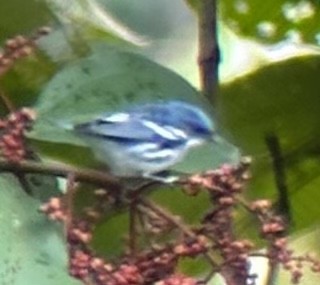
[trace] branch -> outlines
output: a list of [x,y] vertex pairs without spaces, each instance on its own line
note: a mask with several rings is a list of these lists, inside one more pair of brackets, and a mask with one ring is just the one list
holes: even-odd
[[218,43],[217,38],[217,0],[200,0],[199,3],[199,9],[198,14],[199,18],[198,29],[199,52],[198,59],[200,78],[200,83],[201,89],[204,94],[210,101],[214,103],[216,94],[218,89],[218,65],[220,60]]
[[105,172],[88,169],[78,169],[74,167],[60,164],[47,164],[31,161],[12,162],[0,160],[0,172],[11,172],[15,174],[35,173],[40,174],[67,178],[71,174],[73,175],[76,181],[85,182],[91,183],[100,187],[106,188],[111,191],[118,190],[122,187],[120,181],[115,177]]

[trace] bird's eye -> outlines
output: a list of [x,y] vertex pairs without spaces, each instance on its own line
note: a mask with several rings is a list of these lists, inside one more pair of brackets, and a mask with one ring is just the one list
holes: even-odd
[[196,134],[200,136],[205,136],[213,134],[209,126],[203,125],[205,124],[200,124],[199,122],[191,121],[193,122],[189,122],[189,126],[191,126],[192,131]]

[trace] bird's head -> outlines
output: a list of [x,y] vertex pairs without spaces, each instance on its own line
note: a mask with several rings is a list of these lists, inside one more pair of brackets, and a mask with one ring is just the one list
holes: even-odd
[[167,103],[168,105],[167,107],[170,111],[170,115],[167,119],[171,121],[170,125],[178,129],[183,130],[190,139],[195,141],[207,141],[212,140],[215,132],[214,125],[212,120],[200,107],[193,105],[180,101],[172,101]]

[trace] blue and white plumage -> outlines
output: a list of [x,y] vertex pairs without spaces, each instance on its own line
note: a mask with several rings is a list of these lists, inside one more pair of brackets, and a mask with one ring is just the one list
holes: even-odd
[[167,169],[183,159],[189,150],[191,148],[213,139],[214,131],[214,126],[208,115],[199,108],[186,102],[178,101],[167,101],[165,102],[143,104],[120,112],[112,113],[107,113],[93,121],[75,126],[74,130],[86,140],[99,160],[108,164],[115,175],[124,176],[148,176]]

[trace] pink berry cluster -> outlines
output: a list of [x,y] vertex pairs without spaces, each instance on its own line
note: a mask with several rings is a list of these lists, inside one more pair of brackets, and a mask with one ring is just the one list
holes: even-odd
[[[116,262],[111,263],[97,256],[90,247],[90,243],[92,236],[93,223],[85,219],[72,219],[71,224],[67,230],[67,240],[69,248],[69,271],[70,275],[91,284],[104,285],[136,285],[153,284],[157,282],[164,285],[167,284],[192,285],[197,284],[196,280],[190,277],[186,277],[180,274],[175,274],[175,269],[177,265],[179,258],[187,257],[195,257],[207,251],[206,244],[206,238],[199,235],[196,240],[186,237],[181,240],[163,246],[155,245],[134,255],[130,254],[125,254]],[[65,204],[64,197],[59,198],[52,198],[46,204],[42,205],[41,210],[52,220],[68,223],[68,216]]]
[[0,144],[1,156],[9,161],[16,162],[20,161],[25,158],[27,153],[25,141],[25,131],[31,127],[32,123],[35,119],[35,112],[28,108],[23,108],[16,112],[9,114],[7,118],[0,120]]
[[0,76],[2,75],[12,67],[16,60],[28,56],[34,52],[35,46],[35,41],[40,37],[46,35],[50,32],[50,28],[46,27],[41,27],[35,34],[35,35],[29,38],[21,35],[15,37],[7,40],[4,47],[2,52],[0,52]]
[[320,273],[320,260],[309,254],[298,256],[295,255],[294,251],[288,248],[288,238],[285,236],[287,228],[284,219],[278,215],[272,214],[271,203],[267,200],[258,200],[250,204],[251,211],[255,212],[261,222],[261,235],[268,243],[266,255],[271,266],[276,264],[280,264],[286,270],[291,273],[291,280],[292,284],[298,284],[303,276],[304,265],[308,264],[310,269],[314,272]]
[[[289,249],[285,235],[287,228],[287,224],[283,218],[272,211],[272,203],[268,200],[257,200],[249,203],[242,196],[246,184],[250,176],[249,172],[250,160],[246,158],[237,166],[225,165],[216,170],[194,175],[180,183],[193,195],[198,191],[206,191],[211,202],[211,206],[203,216],[197,225],[185,225],[182,220],[156,205],[129,193],[125,199],[129,204],[135,202],[142,222],[135,239],[139,239],[142,235],[150,237],[149,245],[130,251],[125,245],[122,255],[115,259],[109,260],[100,257],[91,246],[93,231],[96,223],[103,215],[105,205],[117,204],[116,199],[111,199],[112,193],[101,189],[94,192],[97,202],[93,206],[84,209],[82,217],[71,217],[65,202],[65,197],[53,198],[46,204],[42,206],[42,211],[51,219],[66,223],[66,237],[69,248],[69,274],[81,280],[86,284],[101,285],[143,285],[147,284],[168,285],[184,285],[207,284],[215,273],[219,273],[225,280],[227,284],[255,284],[257,276],[249,274],[250,270],[249,256],[260,254],[259,247],[249,240],[239,236],[235,229],[235,214],[240,207],[248,212],[258,222],[256,228],[265,243],[266,253],[262,253],[272,264],[281,265],[292,274],[292,283],[297,284],[303,275],[302,266],[307,263],[313,271],[320,272],[320,262],[309,254],[305,256],[295,256],[293,251]],[[178,271],[178,264],[185,258],[206,260],[212,269],[209,275],[200,279],[185,275]],[[128,246],[132,237],[128,231]],[[163,234],[163,241],[159,242]]]
[[202,219],[202,227],[200,232],[210,239],[212,245],[212,249],[220,255],[222,261],[219,264],[221,272],[228,272],[228,278],[234,280],[238,280],[239,284],[247,284],[254,281],[255,277],[248,274],[249,264],[248,260],[250,253],[254,246],[250,241],[243,239],[238,239],[234,229],[234,212],[239,203],[237,196],[243,192],[244,187],[250,176],[248,170],[250,163],[250,158],[244,158],[239,166],[224,165],[218,169],[190,177],[188,187],[204,187],[209,193],[211,201],[213,206]]

